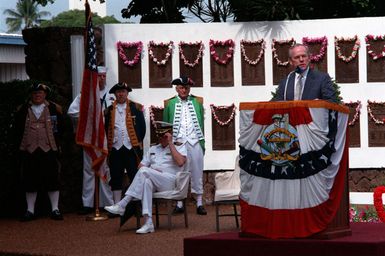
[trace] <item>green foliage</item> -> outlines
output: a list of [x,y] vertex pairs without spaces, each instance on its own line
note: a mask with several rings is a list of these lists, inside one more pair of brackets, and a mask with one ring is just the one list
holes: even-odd
[[18,0],[16,5],[16,9],[6,9],[2,14],[7,15],[6,22],[8,29],[9,33],[15,32],[19,32],[23,28],[30,28],[34,26],[39,25],[43,21],[42,17],[51,15],[50,13],[45,11],[39,12],[38,8],[38,4],[33,2],[32,0]]
[[342,104],[342,101],[343,99],[341,95],[340,87],[334,79],[332,79],[333,87],[335,91],[336,97],[336,103],[338,104]]
[[380,222],[376,211],[374,207],[366,205],[367,206],[361,206],[353,205],[350,207],[349,214],[349,218],[350,222]]
[[[85,25],[85,18],[84,11],[82,10],[71,10],[69,11],[63,12],[54,17],[50,20],[45,21],[41,23],[41,27],[49,27],[53,26],[62,27],[84,27]],[[93,25],[96,26],[104,24],[115,23],[121,23],[113,16],[100,17],[97,13],[93,13],[92,16]]]

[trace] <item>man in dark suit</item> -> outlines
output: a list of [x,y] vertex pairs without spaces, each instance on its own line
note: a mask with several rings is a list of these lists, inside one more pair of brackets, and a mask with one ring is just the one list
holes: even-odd
[[330,77],[327,73],[320,72],[309,67],[310,61],[310,55],[308,47],[302,44],[296,44],[289,49],[289,60],[291,65],[294,69],[287,77],[280,82],[277,93],[274,100],[311,100],[318,99],[327,100],[333,102],[337,101],[334,87]]
[[115,94],[116,99],[111,106],[106,109],[105,118],[105,129],[106,129],[109,154],[109,161],[111,176],[110,183],[115,203],[119,202],[121,198],[123,178],[125,169],[131,182],[132,182],[137,172],[139,163],[142,159],[143,153],[143,147],[142,143],[145,136],[146,129],[143,111],[143,106],[128,99],[128,95],[132,90],[126,83],[122,82],[116,84],[110,89],[109,94]]

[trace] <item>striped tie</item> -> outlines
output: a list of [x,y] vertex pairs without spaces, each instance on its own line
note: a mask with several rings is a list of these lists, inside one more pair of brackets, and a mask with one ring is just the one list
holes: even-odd
[[303,86],[303,82],[302,81],[303,75],[301,74],[299,74],[295,87],[295,95],[294,100],[301,100]]

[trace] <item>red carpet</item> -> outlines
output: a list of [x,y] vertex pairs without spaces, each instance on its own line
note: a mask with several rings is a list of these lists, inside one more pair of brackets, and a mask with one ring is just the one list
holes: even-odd
[[240,238],[238,232],[217,233],[208,235],[186,238],[184,240],[184,256],[208,255],[213,256],[241,255],[266,256],[334,256],[385,256],[385,223],[351,223],[352,236],[348,236],[329,240],[309,239],[276,239],[254,238]]

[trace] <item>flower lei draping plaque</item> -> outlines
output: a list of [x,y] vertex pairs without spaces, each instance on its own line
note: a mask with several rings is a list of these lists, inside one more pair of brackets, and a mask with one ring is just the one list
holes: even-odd
[[162,43],[157,43],[150,41],[148,45],[149,63],[149,88],[167,88],[171,87],[170,82],[172,78],[172,61],[173,41],[166,43],[160,42]]
[[158,140],[155,131],[156,130],[155,121],[162,121],[163,119],[163,107],[159,107],[151,105],[149,108],[150,122],[150,142],[151,144],[156,143],[158,143]]
[[214,104],[210,104],[211,111],[212,115],[212,146],[213,150],[235,150],[235,124],[234,120],[236,109],[235,105],[233,104],[229,106],[215,106]]
[[272,40],[272,55],[273,61],[272,59],[273,65],[273,82],[275,85],[279,84],[280,80],[282,79],[290,72],[291,68],[289,64],[289,57],[288,52],[290,47],[294,45],[296,43],[294,39],[292,38],[288,40],[281,40],[279,41],[275,39]]
[[385,102],[377,102],[368,100],[367,102],[368,120],[368,131],[369,147],[384,147],[385,145],[385,121],[384,123],[385,117]]
[[242,81],[242,85],[265,85],[264,50],[265,52],[265,42],[262,38],[261,40],[253,41],[241,40],[240,45],[241,51],[241,55]]
[[180,60],[179,64],[180,68],[180,74],[190,77],[194,80],[194,87],[203,87],[203,69],[202,60],[204,45],[202,41],[192,42],[187,43],[182,41],[178,44],[179,48],[179,52]]
[[354,102],[344,103],[345,106],[349,107],[349,119],[348,123],[349,129],[349,147],[360,147],[360,119],[361,109],[362,105],[360,101],[358,101]]
[[335,60],[336,78],[337,83],[356,83],[359,81],[358,62],[358,56],[359,52],[358,51],[360,47],[360,41],[357,35],[351,38],[346,38],[340,37],[342,38],[335,37],[335,48],[336,56]]
[[327,72],[327,49],[328,41],[326,36],[322,36],[324,37],[313,38],[305,37],[302,38],[302,43],[307,46],[308,46],[310,53],[310,59],[312,68],[315,68],[321,71],[326,72]]
[[132,88],[141,88],[141,55],[143,47],[143,43],[141,41],[135,42],[127,42],[117,41],[118,59],[118,71],[119,81],[125,82]]
[[367,82],[384,82],[385,80],[385,35],[373,36],[375,35],[367,35],[365,38],[367,51],[368,55],[367,60]]
[[210,40],[209,44],[210,48],[210,52],[211,58],[210,57],[211,77],[211,86],[216,87],[229,87],[234,86],[233,76],[234,78],[233,69],[233,61],[234,45],[234,41],[230,39],[223,41]]

